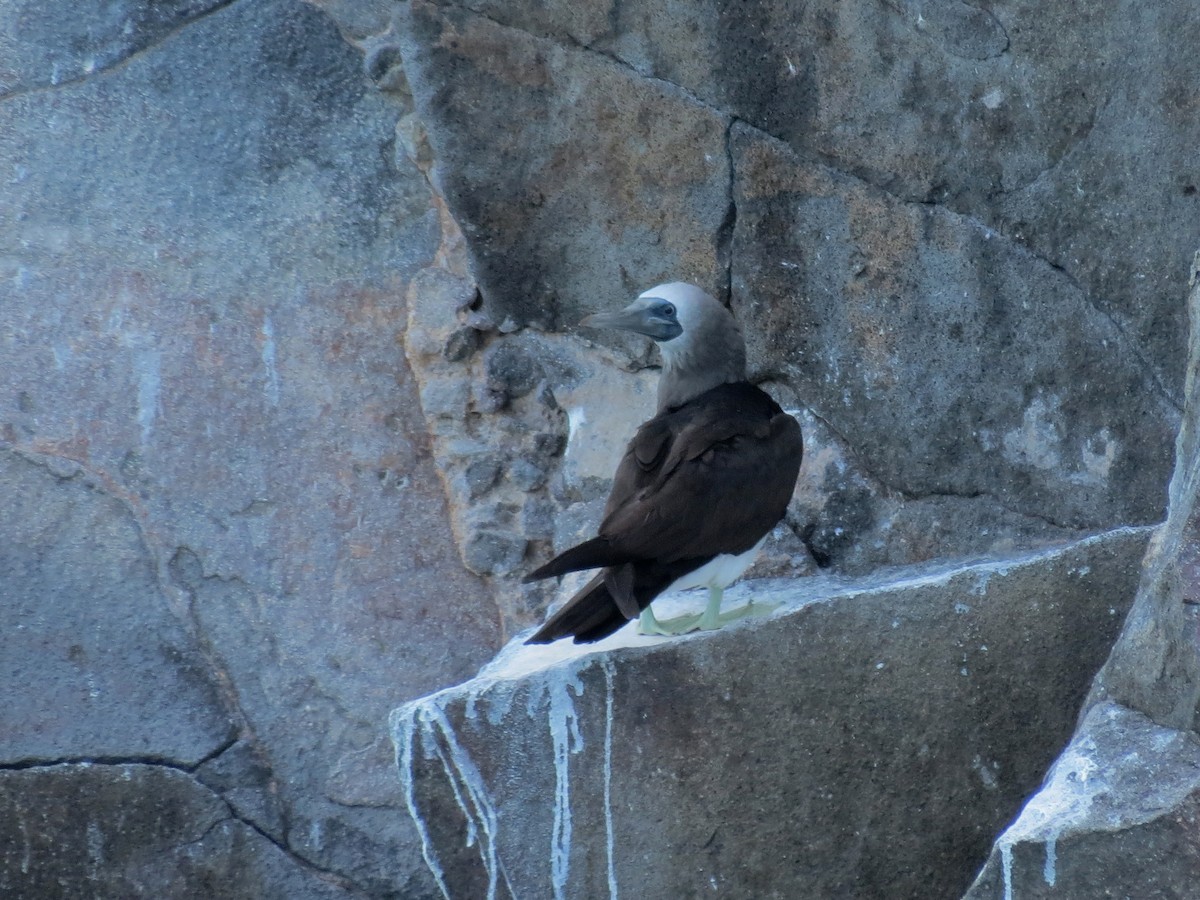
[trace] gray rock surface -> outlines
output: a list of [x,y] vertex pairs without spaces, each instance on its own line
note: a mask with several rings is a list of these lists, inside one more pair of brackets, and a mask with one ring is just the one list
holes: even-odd
[[1196,874],[1200,869],[1200,850],[1195,839],[1200,813],[1200,741],[1194,733],[1166,728],[1125,707],[1106,701],[1092,707],[1069,746],[1052,766],[1045,783],[1002,836],[964,900],[1021,900],[1105,898],[1184,898],[1196,896]]
[[1169,512],[1166,522],[1156,535],[1144,564],[1144,572],[1134,607],[1108,660],[1096,677],[1089,703],[1110,699],[1121,703],[1168,727],[1194,729],[1200,696],[1200,632],[1197,628],[1196,601],[1200,594],[1200,447],[1200,251],[1193,259],[1187,303],[1190,321],[1189,356],[1185,382],[1186,410],[1175,445],[1176,466],[1169,485]]
[[474,680],[398,709],[393,716],[401,778],[411,813],[422,831],[428,863],[448,896],[609,896],[682,897],[949,897],[966,889],[1001,824],[1009,821],[1067,739],[1090,680],[1117,632],[1133,591],[1149,530],[1124,529],[1036,555],[959,567],[925,568],[847,584],[823,578],[751,584],[738,595],[785,605],[770,618],[682,639],[643,638],[628,628],[593,648],[510,646]]
[[75,82],[118,66],[138,52],[169,36],[172,32],[228,4],[231,0],[170,0],[163,2],[129,0],[108,4],[94,15],[81,16],[74,5],[67,2],[15,0],[0,9],[0,58],[4,61],[0,70],[0,97]]
[[[958,2],[796,3],[774,0],[749,6],[702,0],[682,8],[640,0],[561,2],[534,0],[471,0],[462,4],[499,23],[620,63],[654,83],[676,85],[700,103],[789,144],[801,157],[821,162],[909,203],[944,205],[997,231],[1004,245],[1023,245],[1078,284],[1093,305],[1112,317],[1171,396],[1180,397],[1185,317],[1177,302],[1195,240],[1200,195],[1191,161],[1200,132],[1184,86],[1196,83],[1198,62],[1190,49],[1200,27],[1200,13],[1190,4],[1145,5],[1128,0],[1082,11],[1029,0],[1006,0],[983,7]],[[532,148],[557,141],[556,133],[533,129],[521,133]],[[436,115],[429,122],[435,132],[453,123]],[[449,67],[440,73],[449,86],[458,74]]]
[[[614,458],[653,395],[653,352],[636,342],[571,332],[584,315],[668,277],[694,280],[730,301],[744,319],[757,378],[803,419],[809,440],[806,471],[758,571],[868,573],[879,567],[984,553],[1009,556],[1161,517],[1185,353],[1182,305],[1184,260],[1196,244],[1196,10],[1128,1],[1081,13],[1020,0],[983,9],[960,3],[762,4],[747,8],[702,1],[668,8],[639,1],[128,0],[82,9],[18,0],[0,10],[0,669],[20,690],[0,718],[2,894],[52,893],[56,866],[74,894],[429,897],[441,892],[421,850],[434,837],[450,878],[482,879],[479,846],[452,851],[454,796],[436,790],[440,763],[416,786],[422,809],[449,804],[425,835],[406,816],[383,720],[394,707],[464,679],[557,596],[554,585],[517,586],[517,575],[537,560],[592,530]],[[1133,618],[1102,685],[1120,700],[1182,729],[1195,703],[1153,673],[1190,670],[1177,652],[1187,618],[1164,601]],[[730,826],[699,835],[695,822],[719,814],[739,823],[759,806],[688,807],[679,847],[701,845],[730,885],[773,856],[764,844],[735,861]],[[636,652],[650,679],[668,678],[688,651],[851,606],[846,598],[714,638]],[[975,780],[1004,801],[982,804],[978,820],[1000,825],[1035,781],[1033,751],[1011,782],[981,750]],[[532,826],[547,849],[554,832],[562,883],[608,889],[607,858],[564,854],[567,819]],[[1049,678],[1059,692],[1023,731],[1062,741],[1080,688]],[[850,854],[884,833],[865,803],[837,822]],[[614,692],[563,697],[580,703],[581,757],[594,752],[597,714],[584,706],[630,689],[612,669]],[[821,675],[825,686],[862,650],[853,611]],[[661,759],[685,750],[696,728],[636,733]],[[542,871],[550,850],[504,851],[514,871]],[[945,852],[982,861],[989,823]],[[1080,667],[1111,631],[1071,636]],[[1032,631],[1014,658],[1050,665]],[[768,795],[768,775],[737,784]]]
[[234,740],[235,723],[196,635],[172,611],[162,591],[152,557],[127,506],[89,480],[80,467],[69,463],[26,459],[8,450],[0,450],[0,484],[4,485],[6,527],[0,547],[0,579],[4,601],[0,606],[0,631],[4,636],[0,677],[10,688],[0,710],[0,761],[10,764],[82,757],[155,758],[181,765],[196,765]]
[[889,194],[794,154],[786,145],[739,125],[732,138],[738,217],[734,232],[733,309],[747,326],[751,371],[785,383],[851,447],[866,473],[906,496],[985,497],[1015,512],[1074,528],[1159,520],[1163,506],[1177,412],[1119,330],[1069,277],[977,222],[936,206],[903,203]]
[[485,306],[496,321],[535,322],[544,327],[573,325],[587,311],[617,304],[650,285],[669,280],[687,279],[726,295],[729,194],[728,120],[672,85],[644,78],[609,59],[498,24],[482,15],[420,1],[411,5],[401,49],[421,118],[428,124],[435,155],[435,180],[467,238]]
[[104,765],[78,764],[0,771],[0,893],[15,900],[82,896],[111,898],[220,897],[235,900],[330,900],[354,895],[342,881],[301,865],[262,833],[235,817],[225,803],[184,771],[167,767],[132,763]]
[[1196,894],[1196,835],[1200,796],[1200,743],[1195,732],[1200,686],[1200,621],[1194,601],[1200,587],[1200,521],[1196,503],[1200,479],[1200,253],[1193,261],[1188,307],[1191,324],[1184,418],[1176,444],[1176,467],[1171,482],[1168,520],[1157,529],[1147,551],[1136,598],[1107,661],[1095,677],[1081,721],[1071,743],[1016,820],[1001,834],[967,898],[1011,897],[1188,897]]
[[[390,708],[475,672],[502,641],[500,617],[489,587],[463,568],[403,344],[409,283],[442,246],[439,217],[423,175],[396,146],[396,124],[411,108],[390,67],[349,43],[329,16],[308,3],[275,1],[233,4],[113,4],[88,12],[20,3],[0,14],[20,26],[2,38],[22,42],[0,111],[0,435],[6,515],[0,518],[5,638],[0,667],[17,694],[3,715],[0,767],[72,761],[161,763],[190,768],[228,804],[281,865],[334,872],[342,891],[418,897],[433,887],[420,862],[416,833],[404,829],[384,721]],[[102,822],[152,784],[137,778],[122,793],[78,791],[77,815]],[[195,896],[252,890],[239,884],[244,868],[197,862]],[[88,859],[83,833],[50,816],[43,839],[65,857]],[[346,20],[348,35],[379,24],[362,10]],[[117,864],[124,850],[116,828],[106,858]],[[37,777],[48,782],[67,772],[46,764]],[[226,856],[215,837],[196,846]]]
[[[805,469],[806,494],[827,498],[817,506],[798,497],[788,523],[819,566],[849,573],[944,556],[1005,552],[1125,524],[1149,524],[1163,517],[1170,442],[1178,423],[1183,349],[1179,296],[1184,261],[1197,234],[1190,158],[1200,127],[1177,114],[1168,82],[1194,79],[1194,61],[1181,48],[1198,24],[1191,13],[1149,15],[1128,5],[1081,17],[1019,1],[984,10],[962,4],[760,4],[751,10],[703,1],[683,11],[642,3],[418,2],[400,19],[397,43],[430,144],[433,176],[463,233],[483,308],[494,321],[560,330],[664,277],[690,277],[731,301],[749,338],[753,371],[785,404],[815,417],[845,466]],[[653,362],[644,345],[599,334],[635,369]],[[1136,248],[1121,236],[1123,222],[1137,223]],[[1170,182],[1150,200],[1139,185]]]

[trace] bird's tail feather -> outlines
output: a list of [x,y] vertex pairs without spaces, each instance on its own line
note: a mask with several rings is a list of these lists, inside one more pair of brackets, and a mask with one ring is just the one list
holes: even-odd
[[612,634],[628,621],[606,586],[604,573],[600,573],[587,584],[545,623],[526,643],[531,644],[549,643],[564,637],[573,636],[575,643],[590,643],[598,641]]
[[605,537],[596,537],[565,551],[546,564],[521,579],[526,583],[578,571],[613,565],[628,561],[624,556],[615,552]]

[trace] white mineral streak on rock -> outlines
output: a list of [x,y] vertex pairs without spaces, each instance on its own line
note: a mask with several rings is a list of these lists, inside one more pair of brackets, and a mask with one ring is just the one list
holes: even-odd
[[[565,641],[529,646],[522,643],[532,631],[517,634],[474,679],[402,706],[392,714],[391,725],[405,801],[420,838],[424,858],[444,897],[452,898],[415,791],[416,742],[421,741],[425,760],[438,760],[467,823],[466,846],[476,846],[488,878],[488,898],[494,898],[501,877],[512,890],[501,855],[495,799],[445,711],[460,703],[464,722],[481,729],[522,727],[513,708],[515,696],[523,695],[528,722],[548,729],[556,781],[548,865],[551,890],[538,893],[557,898],[568,896],[573,829],[571,801],[571,757],[584,750],[576,699],[582,698],[589,671],[598,665],[604,680],[603,799],[608,893],[611,900],[617,897],[612,769],[615,651],[638,652],[660,643],[710,640],[711,633],[668,638],[643,636],[630,626],[591,646]],[[1047,548],[1012,558],[965,564],[940,562],[858,579],[827,577],[757,581],[732,587],[725,595],[730,607],[749,600],[778,605],[770,616],[745,620],[727,629],[760,627],[767,618],[787,616],[806,606],[869,592],[906,590],[960,579],[964,597],[982,595],[990,579],[1002,579],[1018,569],[1070,554],[1121,535],[1148,532],[1148,528],[1118,528],[1064,547]],[[1095,787],[1087,782],[1096,770],[1085,744],[1075,743],[1063,756],[1043,792],[1033,799],[999,843],[1005,875],[1006,900],[1011,900],[1013,846],[1035,832],[1047,846],[1046,881],[1055,879],[1056,843],[1060,830],[1058,823],[1046,824],[1065,807],[1084,812]],[[663,615],[674,615],[703,606],[703,592],[683,592],[657,601]]]
[[1045,845],[1045,859],[1043,871],[1043,877],[1047,885],[1052,887],[1056,884],[1057,841],[1060,829],[1056,827],[1051,830],[1047,837]]
[[1078,477],[1073,476],[1072,481],[1086,481],[1096,484],[1102,484],[1107,481],[1117,456],[1120,444],[1111,434],[1107,428],[1102,428],[1095,437],[1089,440],[1081,449],[1083,470]]
[[1011,844],[1001,842],[999,846],[1001,857],[1002,876],[1004,888],[1004,900],[1012,900],[1012,848]]
[[570,797],[570,756],[583,750],[583,742],[578,726],[578,718],[570,693],[573,689],[576,697],[582,695],[583,687],[576,673],[564,667],[548,670],[545,682],[549,729],[552,740],[555,772],[555,796],[551,846],[551,880],[556,900],[564,898],[569,875],[572,832]]
[[981,101],[986,108],[993,111],[1003,104],[1005,97],[1004,91],[999,87],[994,87],[981,97]]
[[407,704],[394,712],[390,721],[406,807],[417,829],[425,861],[444,898],[452,900],[446,877],[432,841],[430,829],[418,804],[415,788],[416,745],[420,742],[426,760],[438,759],[456,802],[467,822],[466,847],[477,846],[488,880],[487,898],[494,900],[502,876],[512,896],[516,894],[508,882],[498,848],[498,818],[490,790],[446,714],[445,705],[457,698],[463,698],[464,717],[476,722],[478,701],[486,692],[487,723],[494,727],[511,711],[515,684],[524,679],[532,680],[526,710],[531,722],[546,721],[552,748],[555,784],[549,863],[551,889],[555,899],[568,897],[573,828],[570,759],[585,748],[574,699],[584,695],[583,672],[600,661],[605,681],[604,794],[609,897],[617,898],[611,796],[613,684],[613,665],[607,655],[594,653],[594,648],[657,643],[664,639],[639,636],[632,628],[591,648],[564,641],[549,645],[525,646],[517,637],[465,687],[452,688]]
[[134,364],[138,382],[137,403],[137,420],[141,430],[141,439],[143,444],[148,443],[160,410],[161,402],[161,352],[154,348],[140,348],[135,351]]
[[468,823],[467,846],[474,846],[478,840],[480,856],[488,879],[487,899],[494,900],[498,884],[499,864],[496,848],[497,818],[488,790],[476,765],[459,741],[439,701],[448,699],[444,693],[401,707],[392,716],[392,731],[397,750],[397,761],[407,808],[419,834],[424,859],[446,900],[452,900],[440,862],[433,847],[428,826],[417,806],[414,779],[414,748],[419,736],[424,747],[426,760],[436,756],[441,764],[456,801]]
[[998,842],[1001,851],[1005,900],[1013,899],[1012,848],[1019,842],[1042,839],[1045,846],[1044,881],[1052,887],[1056,880],[1056,843],[1064,821],[1080,819],[1088,813],[1096,792],[1095,786],[1087,783],[1099,770],[1093,758],[1096,748],[1094,742],[1086,738],[1072,743],[1054,765],[1044,786],[1027,804],[1015,823],[1007,829]]
[[1061,461],[1062,436],[1059,424],[1061,417],[1060,411],[1061,401],[1053,395],[1048,402],[1040,397],[1035,398],[1025,411],[1021,427],[1005,434],[1003,441],[1005,458],[1017,465],[1030,465],[1038,469],[1051,470],[1058,468]]
[[264,316],[262,327],[261,355],[266,375],[266,396],[271,406],[277,406],[280,399],[280,383],[276,363],[277,352],[274,326],[271,318],[268,314]]
[[614,843],[614,830],[611,794],[612,762],[613,696],[613,668],[611,658],[606,656],[602,659],[606,689],[605,712],[604,777],[604,797],[606,841],[607,875],[610,900],[617,900],[618,894],[615,870]]
[[[1058,880],[1058,842],[1065,835],[1102,831],[1115,832],[1147,823],[1176,808],[1200,784],[1200,742],[1192,734],[1157,726],[1138,714],[1112,703],[1103,703],[1091,710],[1078,734],[1054,765],[1040,791],[1028,802],[1016,820],[998,840],[1005,900],[1012,900],[1014,892],[1014,848],[1021,843],[1042,843],[1044,847],[1043,881],[1052,888]],[[1167,773],[1181,771],[1194,773],[1189,779],[1170,778]],[[1129,741],[1138,749],[1130,750]]]

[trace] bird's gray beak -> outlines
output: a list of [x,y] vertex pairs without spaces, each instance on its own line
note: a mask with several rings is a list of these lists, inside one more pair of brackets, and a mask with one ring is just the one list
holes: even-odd
[[609,328],[630,331],[650,336],[649,331],[651,324],[649,313],[645,307],[634,304],[622,310],[613,312],[600,312],[587,316],[580,322],[581,326],[600,329]]
[[580,325],[593,328],[610,328],[634,332],[648,337],[659,342],[670,340],[682,333],[682,328],[675,318],[673,309],[668,316],[660,311],[656,312],[654,305],[656,301],[660,307],[663,303],[657,298],[640,298],[621,311],[596,313],[583,319]]

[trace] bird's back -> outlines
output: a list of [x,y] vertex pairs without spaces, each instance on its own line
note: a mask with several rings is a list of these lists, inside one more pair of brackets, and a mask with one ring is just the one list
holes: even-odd
[[666,560],[747,551],[782,518],[798,477],[803,447],[799,424],[762,390],[747,382],[722,384],[675,408],[664,411],[645,423],[629,444],[616,473],[599,533],[616,547],[626,547],[630,555]]
[[549,619],[529,642],[541,643],[572,635],[577,642],[600,640],[643,611],[662,590],[721,555],[740,555],[752,549],[783,517],[798,475],[803,450],[799,424],[758,387],[741,382],[719,385],[685,403],[659,413],[641,427],[628,446],[617,471],[598,536],[563,553],[528,576],[529,581],[597,567],[605,569]]

